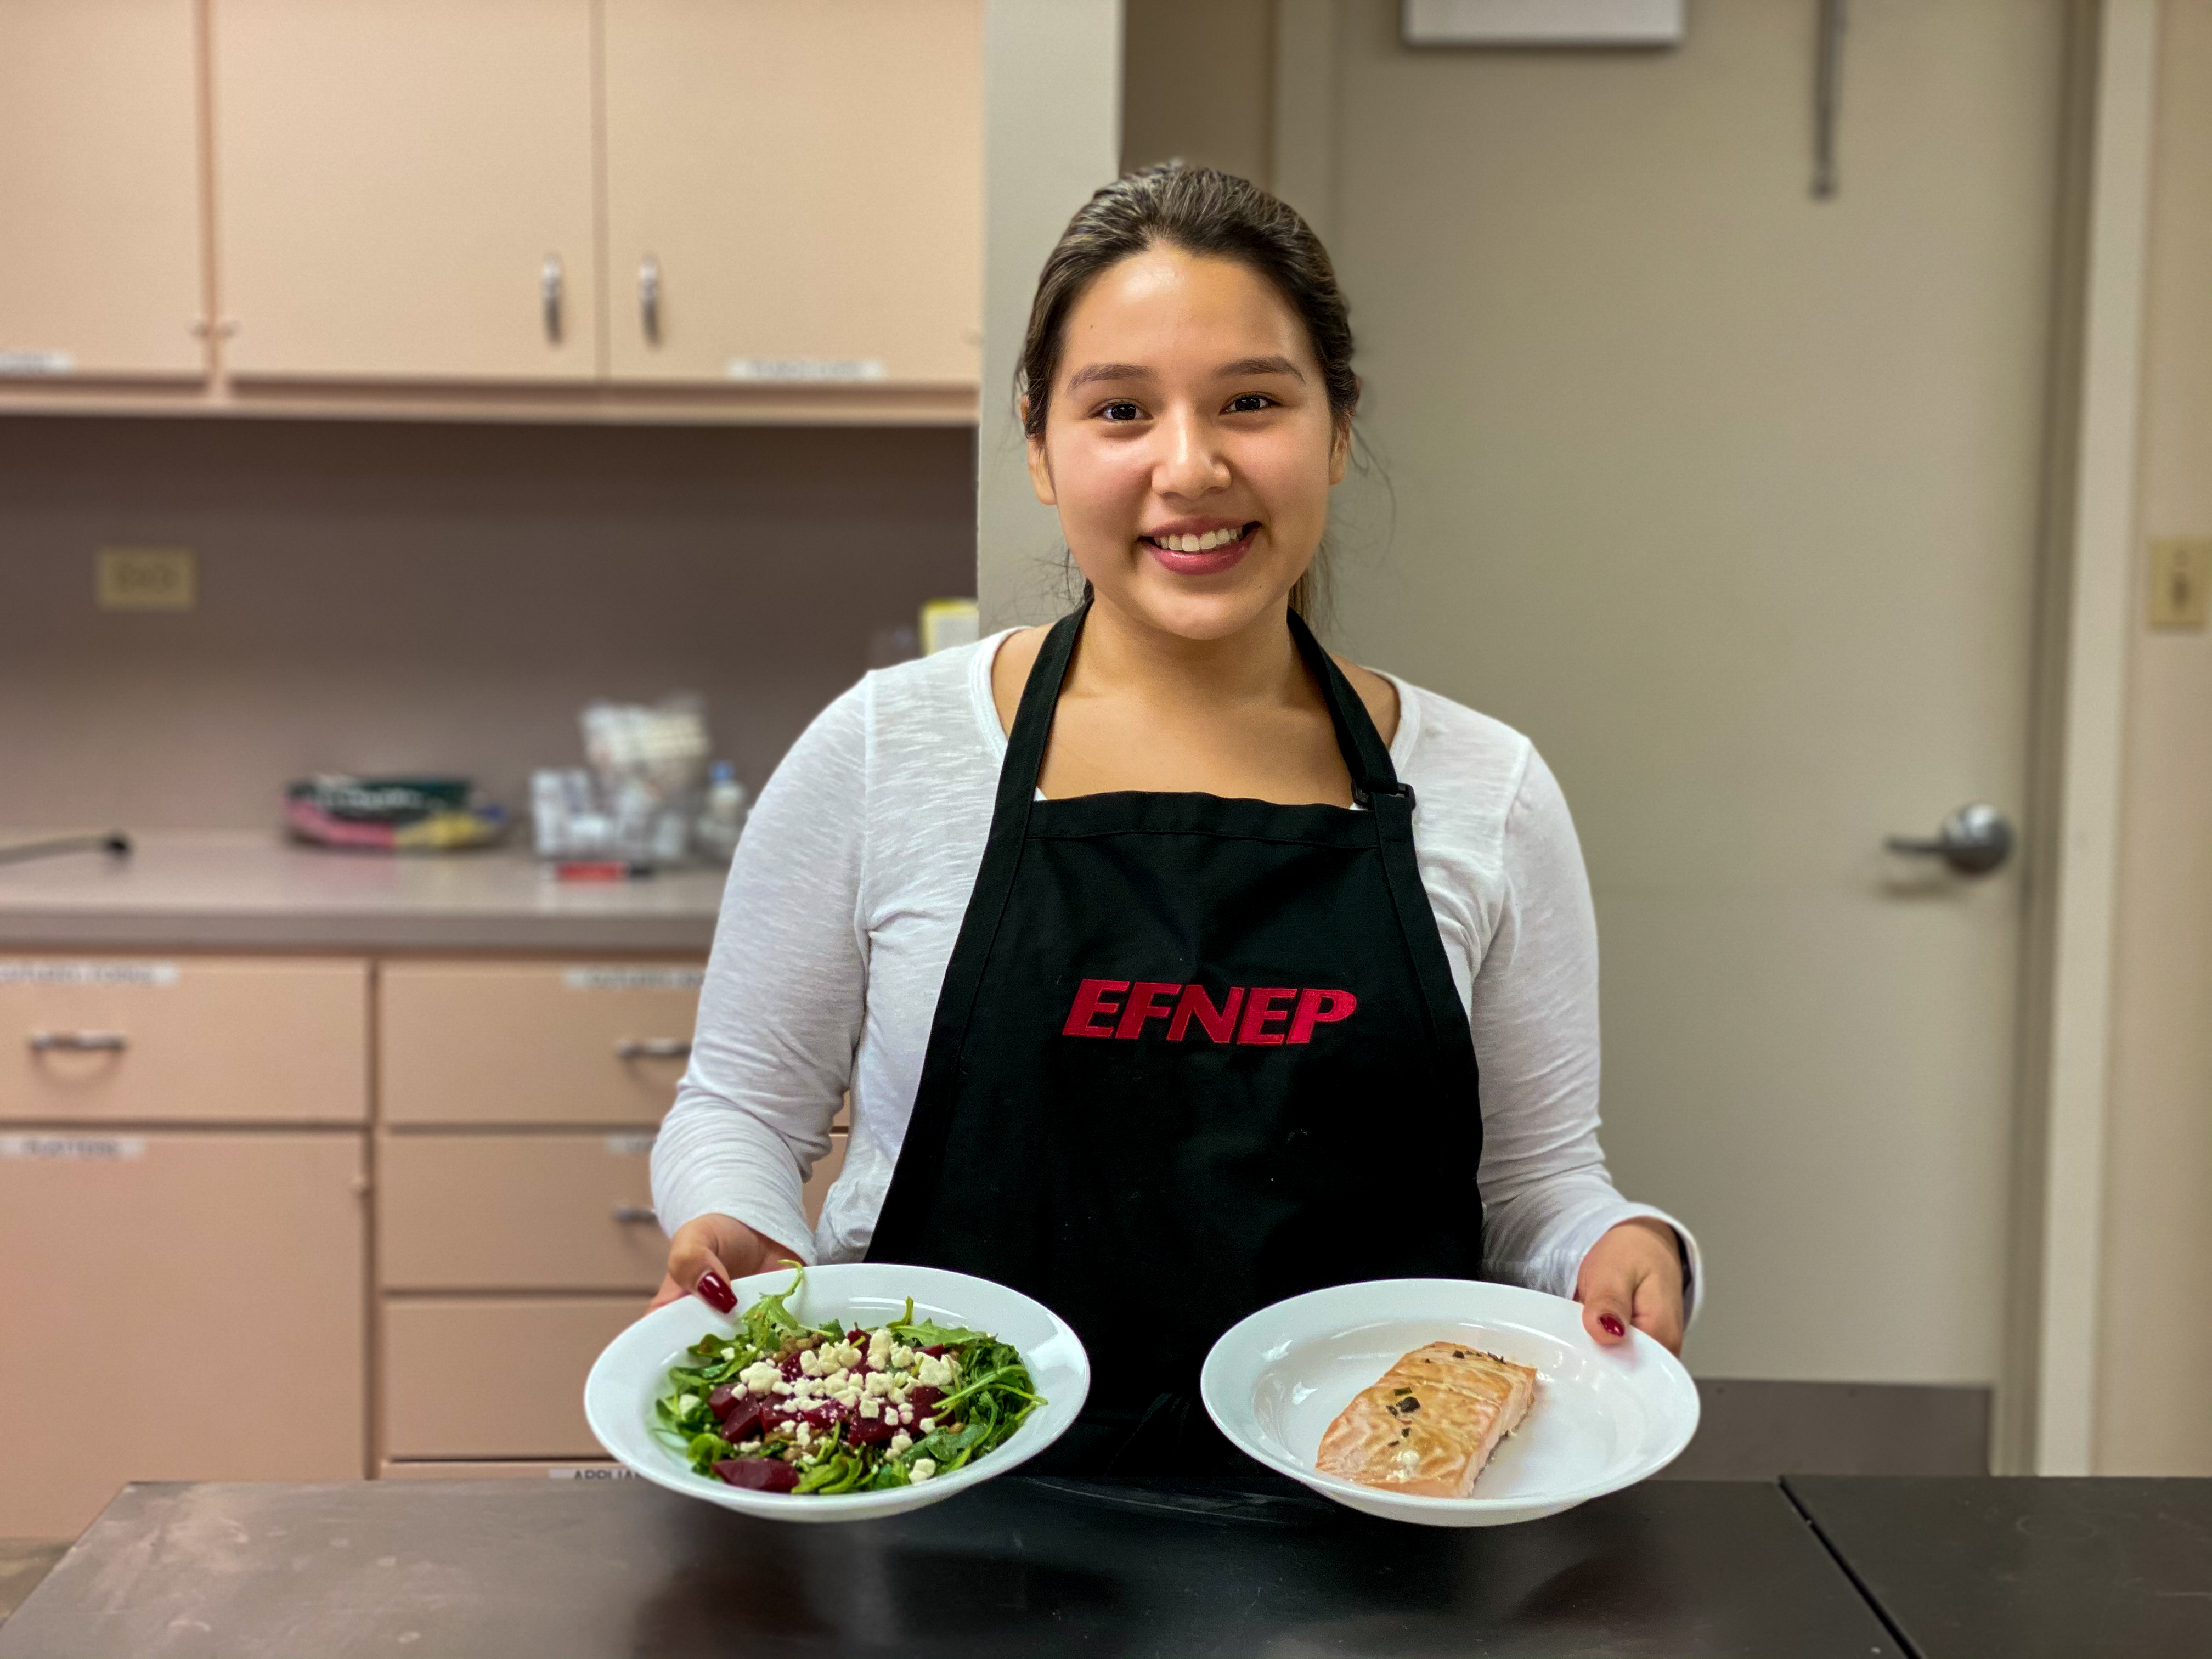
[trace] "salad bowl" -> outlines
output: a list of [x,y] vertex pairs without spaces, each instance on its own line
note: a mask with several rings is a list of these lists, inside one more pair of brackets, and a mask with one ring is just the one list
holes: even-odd
[[[1699,1421],[1699,1395],[1679,1359],[1639,1330],[1617,1347],[1602,1346],[1584,1331],[1579,1304],[1532,1290],[1493,1283],[1452,1279],[1399,1279],[1339,1285],[1286,1299],[1250,1315],[1218,1339],[1201,1370],[1200,1399],[1217,1425],[1248,1456],[1346,1506],[1395,1520],[1455,1528],[1534,1520],[1643,1480],[1670,1462],[1689,1443]],[[1427,1497],[1362,1484],[1319,1472],[1315,1461],[1324,1429],[1403,1354],[1439,1339],[1467,1344],[1538,1370],[1535,1398],[1521,1425],[1500,1444],[1466,1498]]]
[[608,1452],[639,1476],[678,1492],[742,1512],[790,1522],[827,1522],[883,1517],[936,1503],[1020,1465],[1054,1443],[1076,1419],[1091,1385],[1089,1357],[1074,1331],[1042,1304],[995,1282],[945,1270],[886,1263],[854,1263],[810,1267],[787,1306],[808,1325],[829,1321],[871,1328],[902,1318],[910,1297],[915,1317],[990,1334],[1018,1350],[1043,1404],[1029,1412],[1009,1437],[968,1464],[926,1481],[884,1490],[805,1495],[741,1488],[695,1472],[684,1455],[657,1433],[656,1402],[669,1391],[670,1368],[693,1363],[688,1351],[704,1337],[733,1334],[743,1313],[760,1296],[791,1290],[793,1273],[787,1268],[735,1280],[736,1311],[726,1316],[692,1295],[652,1310],[618,1334],[594,1363],[585,1384],[584,1405],[591,1430]]

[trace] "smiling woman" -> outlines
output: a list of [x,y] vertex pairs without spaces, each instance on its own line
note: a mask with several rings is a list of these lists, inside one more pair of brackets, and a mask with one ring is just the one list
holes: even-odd
[[[1200,1359],[1221,1332],[1263,1305],[1323,1286],[1383,1278],[1498,1278],[1579,1298],[1592,1336],[1618,1343],[1631,1323],[1679,1347],[1697,1258],[1686,1232],[1613,1189],[1598,1149],[1595,935],[1578,846],[1559,787],[1525,737],[1468,708],[1323,651],[1304,616],[1359,393],[1346,307],[1321,245],[1291,209],[1240,178],[1171,163],[1117,180],[1079,212],[1041,276],[1018,387],[1036,493],[1056,510],[1086,592],[1072,616],[871,676],[819,717],[765,789],[734,863],[687,1079],[654,1151],[656,1205],[675,1230],[664,1293],[729,1303],[728,1280],[783,1257],[919,1263],[1002,1280],[1060,1313],[1095,1355],[1091,1408],[1044,1462],[1064,1472],[1231,1469],[1237,1456],[1193,1406]],[[799,1186],[849,1091],[851,1151],[811,1241],[799,1214]],[[1146,1286],[1142,1343],[1128,1343],[1133,1286]]]

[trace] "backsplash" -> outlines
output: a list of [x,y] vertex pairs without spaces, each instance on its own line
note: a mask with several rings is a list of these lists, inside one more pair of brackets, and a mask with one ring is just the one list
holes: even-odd
[[[577,710],[592,697],[648,701],[675,689],[704,694],[716,750],[755,790],[810,718],[867,666],[872,635],[913,617],[922,599],[975,591],[973,434],[967,429],[593,427],[67,418],[0,420],[0,826],[276,827],[284,781],[317,769],[465,771],[520,807],[531,767],[580,763]],[[188,612],[100,611],[94,605],[95,550],[114,544],[185,545],[197,554],[197,608]]]

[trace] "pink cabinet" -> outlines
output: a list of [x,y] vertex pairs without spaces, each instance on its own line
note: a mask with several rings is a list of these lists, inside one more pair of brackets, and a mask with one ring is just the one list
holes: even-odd
[[357,1131],[56,1127],[27,1130],[0,1124],[0,1536],[74,1537],[125,1482],[136,1480],[335,1480],[362,1477],[366,1468],[364,1136]]

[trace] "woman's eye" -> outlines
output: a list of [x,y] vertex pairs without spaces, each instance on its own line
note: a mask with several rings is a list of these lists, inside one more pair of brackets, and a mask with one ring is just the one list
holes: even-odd
[[1229,412],[1257,412],[1273,404],[1274,400],[1265,394],[1249,393],[1233,399],[1228,406]]
[[1109,422],[1127,422],[1141,418],[1141,410],[1134,403],[1123,401],[1109,404],[1099,411],[1103,417]]

